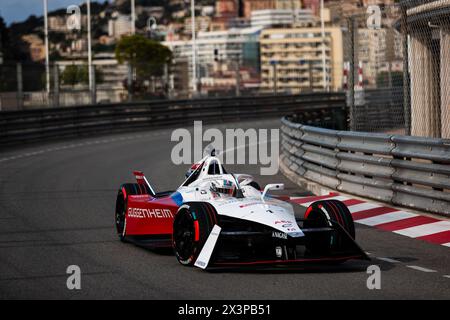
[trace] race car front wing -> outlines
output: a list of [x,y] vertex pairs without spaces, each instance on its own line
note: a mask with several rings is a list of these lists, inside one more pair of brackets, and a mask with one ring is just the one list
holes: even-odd
[[[335,264],[355,259],[370,260],[368,256],[342,226],[333,221],[331,227],[313,228],[300,228],[303,234],[299,236],[294,236],[264,227],[259,230],[248,228],[253,230],[228,230],[215,225],[202,250],[195,264],[198,268],[207,269],[218,267],[255,267],[292,266],[322,264]],[[298,220],[299,226],[302,221]]]

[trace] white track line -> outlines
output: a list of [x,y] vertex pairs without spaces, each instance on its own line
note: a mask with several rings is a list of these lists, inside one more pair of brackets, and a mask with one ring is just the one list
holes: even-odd
[[407,265],[408,268],[428,273],[433,273],[437,272],[437,271],[430,269],[424,268],[419,266]]
[[118,141],[124,141],[133,140],[139,138],[151,137],[151,134],[144,134],[142,135],[136,135],[114,139],[109,139],[89,141],[81,143],[74,143],[51,148],[23,154],[21,154],[0,159],[0,162],[4,162],[18,159],[28,157],[49,153],[55,151],[59,151],[81,147],[90,145],[101,144],[105,144]]
[[395,233],[399,234],[413,238],[430,235],[433,234],[450,230],[450,221],[438,221],[440,222],[431,223],[417,226],[400,230],[394,231]]
[[389,258],[377,257],[377,259],[383,261],[391,263],[400,263],[402,262],[394,259]]
[[355,213],[358,212],[372,209],[380,207],[382,207],[381,205],[377,205],[370,203],[360,203],[362,204],[358,204],[351,206],[348,207],[351,213]]
[[390,213],[389,213],[369,218],[358,220],[357,221],[358,223],[370,226],[374,226],[386,223],[402,220],[418,216],[419,215],[403,211],[398,211]]
[[442,244],[443,246],[450,247],[450,242],[448,243]]

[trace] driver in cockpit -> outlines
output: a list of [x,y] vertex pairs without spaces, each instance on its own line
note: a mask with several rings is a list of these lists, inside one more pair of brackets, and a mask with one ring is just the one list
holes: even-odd
[[210,190],[214,193],[223,194],[230,196],[233,196],[235,192],[236,188],[235,184],[231,181],[227,180],[223,180],[221,181],[217,181],[211,182]]

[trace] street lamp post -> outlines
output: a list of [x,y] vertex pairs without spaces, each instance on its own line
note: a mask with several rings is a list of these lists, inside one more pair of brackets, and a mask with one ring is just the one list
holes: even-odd
[[323,81],[324,89],[329,92],[328,80],[327,82],[326,62],[325,39],[325,32],[324,11],[324,0],[321,0],[320,4],[321,16],[321,27],[322,47],[322,65]]
[[[133,87],[135,75],[135,71],[131,64],[129,64],[128,67],[128,76],[127,80],[128,86],[128,98],[130,102],[133,100],[133,93],[134,89]],[[135,8],[135,0],[131,0],[131,34],[135,36],[136,29],[135,24],[136,26],[136,20],[135,22],[136,17]]]
[[241,57],[242,56],[238,55],[235,65],[235,72],[236,82],[235,93],[236,97],[239,97],[241,94],[241,77],[240,73],[241,63],[240,59]]
[[196,33],[195,12],[195,0],[191,0],[191,16],[192,38],[192,66],[193,70],[192,75],[192,84],[194,96],[196,94],[198,89],[197,86],[197,59],[196,55],[197,55]]
[[[0,28],[0,67],[3,63],[3,55],[2,40],[3,42],[2,37],[2,31]],[[1,10],[0,13],[1,15]]]
[[49,99],[50,87],[50,80],[49,59],[49,51],[48,30],[48,0],[43,0],[44,10],[44,23],[45,53],[45,60],[46,80],[46,85],[47,99]]
[[135,33],[135,21],[136,17],[135,6],[135,0],[131,0],[131,34],[134,35]]
[[[2,31],[0,28],[0,70],[3,63],[3,55],[2,40],[3,42],[2,37]],[[2,109],[2,100],[0,97],[0,112]]]
[[355,17],[351,16],[349,20],[350,45],[351,54],[350,55],[350,63],[349,70],[350,68],[349,85],[348,83],[349,89],[349,104],[350,128],[351,131],[355,131],[356,127],[355,122],[356,124],[355,99],[355,68],[356,62],[355,64],[356,56],[355,52],[356,42],[356,24]]
[[277,61],[272,59],[271,64],[273,68],[273,82],[274,94],[277,95],[278,93],[278,83],[277,66]]
[[95,98],[94,86],[93,77],[92,54],[91,39],[91,17],[90,4],[90,0],[86,0],[87,8],[87,21],[88,53],[88,70],[89,86],[89,90],[91,94],[91,103],[95,104],[96,103]]

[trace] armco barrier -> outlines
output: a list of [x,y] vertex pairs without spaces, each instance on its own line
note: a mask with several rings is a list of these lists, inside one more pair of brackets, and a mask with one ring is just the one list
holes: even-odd
[[450,216],[450,140],[409,137],[394,135],[338,131],[311,127],[291,122],[286,118],[282,118],[282,148],[281,161],[290,171],[303,178],[315,182],[332,189],[398,205],[419,209]]
[[87,135],[180,125],[192,125],[194,120],[201,120],[207,123],[217,123],[227,121],[233,121],[277,117],[288,114],[307,114],[307,120],[313,123],[317,123],[324,118],[332,119],[334,114],[343,112],[345,117],[345,95],[341,93],[312,93],[314,94],[229,98],[182,100],[171,100],[118,104],[88,106],[20,111],[0,112],[0,146],[19,144],[56,138]]

